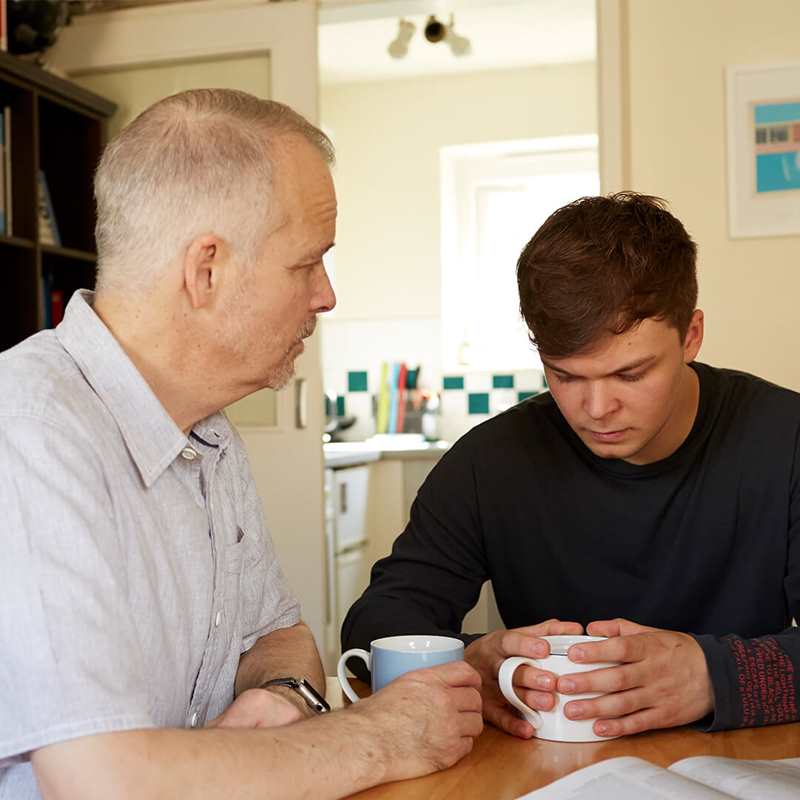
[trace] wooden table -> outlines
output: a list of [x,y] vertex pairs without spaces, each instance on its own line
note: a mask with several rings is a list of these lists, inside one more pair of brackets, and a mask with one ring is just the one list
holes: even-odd
[[525,741],[516,739],[488,725],[476,742],[473,751],[454,767],[427,777],[379,786],[353,796],[359,800],[376,800],[381,797],[397,800],[511,800],[579,769],[599,761],[620,756],[636,756],[665,767],[684,758],[701,754],[746,759],[771,759],[800,757],[800,723],[756,729],[747,729],[708,734],[686,727],[645,733],[604,742],[580,744],[552,742],[534,739]]

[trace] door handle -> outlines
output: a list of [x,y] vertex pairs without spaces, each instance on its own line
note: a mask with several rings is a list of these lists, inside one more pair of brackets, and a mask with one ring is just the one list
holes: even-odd
[[297,378],[295,382],[295,427],[298,429],[305,429],[308,425],[307,402],[307,380],[304,378]]

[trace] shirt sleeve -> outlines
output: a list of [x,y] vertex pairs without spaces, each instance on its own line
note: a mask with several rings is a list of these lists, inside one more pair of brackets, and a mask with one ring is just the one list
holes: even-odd
[[28,758],[30,752],[42,746],[85,735],[125,729],[152,727],[141,649],[127,599],[125,562],[100,457],[89,441],[81,441],[56,424],[32,417],[0,416],[0,506],[3,512],[3,554],[0,560],[0,655],[0,767]]
[[[342,649],[367,648],[374,638],[412,633],[440,634],[460,638],[467,644],[483,634],[461,634],[461,626],[465,615],[477,602],[481,588],[488,576],[474,472],[471,458],[457,444],[434,468],[421,488],[412,506],[408,525],[395,542],[391,554],[374,565],[369,586],[347,615],[342,627]],[[367,673],[354,660],[350,665],[363,680]]]
[[[707,635],[695,636],[705,655],[714,692],[715,710],[706,730],[711,731],[794,722],[800,719],[798,708],[800,701],[800,629],[793,626],[779,633],[750,639],[732,635],[717,637]],[[795,622],[800,621],[800,443],[800,433],[796,439],[794,465],[790,483],[787,564],[784,588],[788,611]]]
[[244,459],[243,490],[244,518],[247,528],[245,534],[248,544],[243,572],[244,612],[244,625],[241,652],[245,652],[254,646],[257,640],[275,630],[290,627],[299,623],[301,618],[300,604],[289,586],[274,548],[273,541],[265,522],[263,509],[244,449],[244,445],[240,442],[241,451]]

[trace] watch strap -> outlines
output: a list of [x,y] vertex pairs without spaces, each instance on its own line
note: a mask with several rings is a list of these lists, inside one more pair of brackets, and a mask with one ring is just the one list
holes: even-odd
[[272,687],[281,686],[291,689],[301,696],[307,705],[317,714],[329,712],[331,707],[327,702],[314,688],[305,678],[284,677],[269,680],[261,684],[259,688],[267,689]]

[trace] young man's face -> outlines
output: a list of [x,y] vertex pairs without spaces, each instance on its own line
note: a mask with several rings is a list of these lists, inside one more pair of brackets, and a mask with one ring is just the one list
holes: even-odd
[[622,459],[634,464],[646,464],[666,458],[680,446],[691,429],[697,411],[698,383],[696,374],[686,365],[696,357],[702,342],[703,314],[696,310],[682,342],[676,329],[664,321],[647,319],[623,334],[606,336],[584,353],[564,358],[551,358],[541,355],[551,393],[565,419],[587,447],[599,457]]

